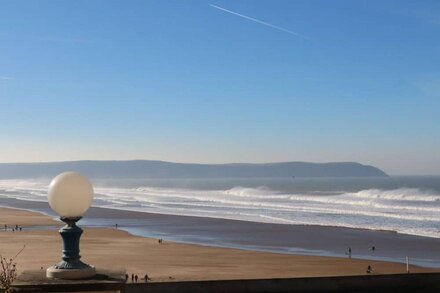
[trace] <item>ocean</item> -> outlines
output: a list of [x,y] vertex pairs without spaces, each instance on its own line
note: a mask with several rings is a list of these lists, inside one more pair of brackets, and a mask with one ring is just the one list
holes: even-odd
[[[406,176],[408,177],[356,178],[261,178],[250,179],[230,178],[208,179],[115,179],[108,180],[100,179],[92,180],[95,187],[95,195],[94,206],[115,209],[174,215],[195,216],[238,220],[264,223],[314,225],[393,231],[404,234],[440,238],[440,177]],[[47,189],[50,179],[19,179],[15,180],[0,180],[0,205],[1,197],[29,201],[46,201]]]

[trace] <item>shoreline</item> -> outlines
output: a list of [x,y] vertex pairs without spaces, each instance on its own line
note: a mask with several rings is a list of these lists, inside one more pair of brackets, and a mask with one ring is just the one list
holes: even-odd
[[[92,207],[81,221],[83,227],[113,227],[117,222],[121,230],[125,230],[133,235],[152,238],[163,238],[170,241],[189,244],[196,244],[214,247],[222,247],[267,252],[300,255],[308,255],[338,257],[345,258],[348,247],[352,248],[353,258],[360,259],[389,261],[404,263],[407,255],[410,259],[410,263],[426,267],[440,268],[440,239],[402,234],[396,232],[326,226],[276,224],[251,222],[236,220],[158,214]],[[33,202],[1,198],[0,204],[43,213],[56,219],[56,217],[45,202]],[[369,249],[372,245],[377,248],[373,254]]]
[[[234,222],[238,222],[259,224],[280,225],[286,225],[306,228],[309,227],[315,227],[325,229],[325,228],[338,229],[348,229],[364,231],[386,233],[396,234],[401,235],[418,237],[432,239],[440,239],[440,237],[434,237],[419,235],[405,233],[401,233],[396,231],[383,229],[373,229],[353,227],[343,226],[328,225],[310,224],[285,224],[266,222],[259,222],[247,220],[232,219],[228,218],[216,217],[210,217],[194,216],[173,214],[161,213],[146,212],[132,209],[122,209],[92,206],[91,209],[95,209],[111,211],[116,211],[126,213],[137,213],[144,214],[152,216],[152,217],[157,216],[190,218],[205,219],[212,219],[229,221]],[[41,214],[52,218],[57,221],[57,216],[51,212],[45,212],[38,210],[34,208],[27,208],[17,207],[6,205],[0,204],[0,208],[14,209],[19,210],[33,212],[37,212]],[[34,203],[38,202],[45,203],[42,201],[20,200],[21,201],[31,202]],[[87,225],[90,226],[95,226],[99,227],[102,225]]]
[[[135,273],[141,276],[146,273],[156,282],[186,280],[252,279],[263,278],[278,278],[324,276],[361,275],[366,274],[365,270],[368,265],[372,266],[375,274],[392,274],[405,272],[405,265],[399,263],[320,256],[309,256],[290,254],[260,252],[238,249],[212,247],[199,244],[183,244],[165,240],[164,244],[158,244],[157,239],[137,236],[132,235],[128,232],[111,228],[98,228],[85,226],[81,244],[81,253],[84,261],[94,265],[98,268],[117,269],[126,268],[128,273]],[[56,230],[38,229],[28,229],[34,222],[24,223],[22,232],[0,231],[0,252],[7,256],[12,255],[20,249],[22,244],[27,246],[18,259],[19,271],[45,269],[60,259],[62,241]],[[38,213],[2,208],[0,212],[0,225],[21,218],[35,219],[56,228],[60,223]],[[411,272],[434,272],[438,270],[410,265]]]

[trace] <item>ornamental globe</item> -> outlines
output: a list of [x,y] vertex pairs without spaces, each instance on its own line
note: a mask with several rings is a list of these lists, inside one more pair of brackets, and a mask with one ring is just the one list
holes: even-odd
[[51,208],[62,218],[74,218],[82,216],[90,207],[92,203],[94,191],[92,186],[88,179],[82,175],[76,172],[64,172],[55,177],[50,183],[48,193],[48,201]]

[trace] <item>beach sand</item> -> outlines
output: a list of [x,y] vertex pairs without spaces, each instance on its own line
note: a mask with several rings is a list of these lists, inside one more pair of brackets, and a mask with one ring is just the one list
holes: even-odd
[[17,226],[15,225],[22,226],[32,227],[37,226],[60,226],[64,223],[56,221],[51,218],[47,216],[42,215],[39,213],[31,212],[24,210],[8,208],[0,208],[0,231],[2,227],[3,229],[5,224],[10,228]]
[[[81,242],[81,250],[82,260],[95,266],[99,269],[126,269],[129,274],[133,273],[143,277],[147,272],[152,281],[188,280],[242,279],[265,278],[279,278],[316,276],[364,275],[368,265],[372,266],[375,274],[405,273],[405,265],[398,263],[342,258],[269,253],[226,248],[220,248],[189,244],[182,244],[165,241],[162,245],[155,239],[134,236],[124,231],[108,228],[85,228]],[[61,257],[62,242],[57,230],[60,224],[49,217],[38,213],[13,209],[0,208],[0,228],[7,224],[11,226],[19,225],[25,228],[20,232],[5,231],[0,230],[0,253],[7,257],[11,257],[25,245],[25,249],[17,259],[19,271],[45,269],[59,261]],[[411,272],[426,272],[439,270],[411,266]],[[35,226],[53,226],[53,229],[41,228]]]
[[[252,250],[289,254],[300,254],[339,257],[345,257],[348,247],[352,248],[354,258],[372,259],[390,262],[405,262],[405,256],[409,257],[410,263],[425,267],[433,267],[440,268],[440,238],[427,237],[397,233],[392,231],[360,229],[353,228],[312,225],[300,225],[265,223],[216,218],[162,214],[103,208],[99,207],[91,207],[79,224],[83,227],[113,227],[117,222],[120,227],[134,235],[153,238],[164,238],[169,241]],[[25,201],[8,198],[2,198],[0,202],[3,206],[40,212],[55,217],[47,202]],[[375,252],[370,251],[372,246],[376,247]]]

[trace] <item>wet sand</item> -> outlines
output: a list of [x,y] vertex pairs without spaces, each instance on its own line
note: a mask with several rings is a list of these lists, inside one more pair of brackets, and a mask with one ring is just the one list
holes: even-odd
[[[330,257],[296,255],[253,251],[188,244],[180,244],[165,240],[164,244],[159,244],[157,239],[134,236],[124,231],[108,228],[85,228],[81,243],[81,253],[84,261],[94,265],[98,268],[113,269],[126,269],[129,274],[134,273],[142,276],[147,272],[153,281],[186,280],[244,279],[263,278],[278,278],[316,276],[363,275],[368,265],[372,266],[375,274],[405,273],[405,265],[398,263]],[[28,270],[44,269],[60,260],[61,252],[61,239],[57,231],[59,223],[46,216],[37,213],[1,208],[0,213],[0,225],[13,225],[20,220],[20,225],[24,227],[22,232],[0,231],[0,252],[5,256],[9,257],[16,253],[25,244],[25,249],[18,259],[18,267],[19,271]],[[411,266],[411,272],[423,272],[436,270]],[[46,226],[52,225],[53,229],[35,227],[36,223]]]

